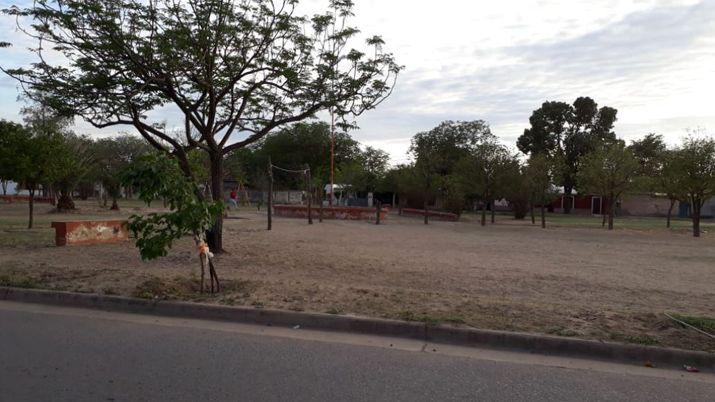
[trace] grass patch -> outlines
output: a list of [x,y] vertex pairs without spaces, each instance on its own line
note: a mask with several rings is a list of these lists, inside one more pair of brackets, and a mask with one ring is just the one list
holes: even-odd
[[[200,282],[194,276],[188,277],[178,276],[171,279],[166,279],[157,277],[153,277],[138,284],[132,293],[133,297],[148,299],[177,300],[192,301],[203,301],[214,300],[221,303],[225,303],[225,299],[232,294],[238,293],[244,296],[250,296],[249,289],[251,285],[250,281],[232,280],[227,280],[221,281],[221,293],[210,293],[210,288],[205,288],[204,293],[200,293]],[[209,287],[209,282],[207,279],[205,286]]]
[[580,335],[579,333],[573,330],[567,328],[561,327],[555,327],[548,330],[547,333],[553,335],[564,337],[575,337]]
[[450,315],[452,316],[447,316],[442,319],[444,322],[452,324],[457,324],[461,325],[462,324],[466,324],[466,320],[461,316],[455,315]]
[[324,312],[328,313],[326,314],[339,315],[343,314],[343,309],[335,307],[331,307]]
[[660,345],[661,343],[658,339],[648,335],[630,335],[617,332],[612,332],[614,333],[610,333],[610,338],[615,341],[641,345],[648,346]]
[[39,282],[35,279],[31,277],[24,275],[18,275],[11,273],[7,273],[5,274],[0,274],[0,286],[14,287],[19,288],[37,288],[41,287]]
[[157,277],[153,277],[138,284],[132,294],[133,297],[148,299],[175,299],[184,300],[194,298],[199,292],[199,285],[193,281],[189,279],[177,277],[172,280],[167,280]]
[[644,345],[648,346],[659,345],[660,341],[653,337],[646,335],[638,335],[634,336],[627,336],[623,339],[629,343]]
[[677,319],[695,327],[711,334],[715,333],[715,319],[711,318],[682,315],[676,314],[672,314],[673,317]]
[[[554,213],[547,213],[546,216],[547,225],[557,227],[602,229],[602,217],[589,215]],[[614,221],[615,229],[648,230],[660,230],[667,231],[665,217],[648,217],[616,216]],[[692,229],[692,220],[674,217],[671,221],[671,230],[680,231],[687,231]],[[478,222],[480,219],[480,213],[476,213],[472,211],[465,211],[462,216],[462,220],[466,222]],[[705,219],[701,221],[701,228],[706,232],[715,231],[715,220],[711,219]],[[496,217],[497,222],[502,221],[514,221],[513,214],[497,212]],[[522,221],[530,223],[530,217],[528,216]],[[537,210],[537,225],[539,224],[540,216]],[[487,222],[490,218],[490,214],[487,210]]]
[[428,325],[435,325],[439,324],[440,320],[439,318],[435,317],[425,314],[418,314],[408,310],[397,313],[398,318],[405,321],[416,322],[422,322]]
[[12,229],[8,230],[0,230],[0,247],[38,246],[51,246],[54,242],[54,231],[50,229]]

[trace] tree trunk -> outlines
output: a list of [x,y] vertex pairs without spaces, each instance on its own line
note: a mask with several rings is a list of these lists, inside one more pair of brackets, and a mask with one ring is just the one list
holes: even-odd
[[481,220],[480,222],[481,226],[485,226],[486,224],[486,203],[484,202],[482,203],[481,214]]
[[674,199],[670,199],[670,203],[667,215],[667,221],[666,226],[667,228],[671,228],[671,221],[672,213],[676,200]]
[[491,201],[490,209],[491,215],[491,223],[494,224],[495,222],[495,202],[493,201]]
[[8,181],[6,180],[1,180],[0,183],[2,187],[3,195],[7,195],[7,191]]
[[614,226],[615,203],[615,197],[611,197],[611,200],[609,200],[608,224],[608,230],[613,230]]
[[428,207],[427,194],[425,194],[424,199],[423,209],[424,219],[424,224],[427,225],[429,220],[428,217]]
[[535,223],[535,218],[534,207],[533,203],[530,203],[530,212],[532,225],[536,224]]
[[112,197],[112,204],[110,209],[112,210],[119,211],[119,205],[118,207],[117,197]]
[[376,225],[380,225],[380,221],[381,207],[381,202],[378,200],[376,203]]
[[[211,197],[213,201],[223,201],[223,160],[221,155],[210,154]],[[223,214],[219,214],[212,228],[206,232],[206,237],[207,243],[210,249],[213,253],[223,253],[222,238]]]
[[694,237],[700,237],[701,231],[700,233],[701,207],[702,203],[698,200],[693,199],[691,207],[692,207],[693,234]]
[[393,192],[392,197],[392,202],[391,207],[394,208],[396,207],[396,193]]
[[[570,214],[571,212],[572,200],[572,196],[573,186],[568,185],[570,186],[564,186],[564,194],[562,199],[564,203],[564,213],[566,214]],[[570,200],[568,201],[570,202],[566,203],[566,199]]]
[[57,205],[56,207],[58,211],[69,211],[75,209],[75,205],[69,192],[60,191],[60,196],[57,201]]
[[310,168],[306,163],[306,182],[307,180],[306,186],[307,204],[308,222],[311,226],[313,224],[312,215],[312,182]]
[[541,225],[542,229],[545,229],[546,227],[545,212],[545,208],[542,204],[541,209]]
[[29,188],[29,218],[28,229],[32,229],[33,227],[34,213],[34,199],[35,189],[33,188]]
[[272,230],[272,221],[273,199],[273,174],[271,158],[269,156],[268,167],[268,177],[269,179],[268,188],[267,222],[267,230],[270,231]]

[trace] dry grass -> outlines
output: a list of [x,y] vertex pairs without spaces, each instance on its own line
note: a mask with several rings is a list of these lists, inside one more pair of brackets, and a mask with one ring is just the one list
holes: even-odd
[[[179,241],[168,257],[150,262],[142,262],[132,244],[55,248],[43,241],[8,242],[8,233],[23,232],[20,228],[3,229],[3,222],[17,218],[25,211],[17,206],[0,205],[0,282],[18,281],[24,285],[101,293],[205,301],[225,304],[395,318],[435,324],[439,322],[486,328],[536,332],[587,338],[715,351],[715,342],[664,317],[663,311],[705,319],[715,317],[715,237],[710,233],[696,240],[684,230],[646,229],[622,229],[610,232],[596,228],[554,227],[544,230],[500,215],[498,223],[483,228],[472,222],[421,224],[420,220],[390,216],[385,225],[377,226],[363,222],[327,221],[308,226],[304,220],[276,219],[273,232],[265,231],[265,216],[252,211],[242,211],[239,218],[225,221],[225,249],[229,252],[218,257],[219,273],[227,288],[221,295],[204,295],[197,293],[197,261],[191,240]],[[95,206],[84,206],[81,215],[111,216]],[[48,221],[56,217],[41,210],[39,219]]]

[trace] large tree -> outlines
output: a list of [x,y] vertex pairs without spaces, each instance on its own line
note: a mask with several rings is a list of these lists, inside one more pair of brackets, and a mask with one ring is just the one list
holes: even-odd
[[515,159],[504,146],[494,139],[482,143],[474,146],[470,152],[458,165],[464,188],[475,194],[482,206],[480,223],[483,227],[486,223],[486,206],[490,203],[493,216],[495,202],[505,191],[505,185],[509,178]]
[[661,135],[650,133],[640,139],[632,141],[629,147],[640,164],[638,182],[638,188],[653,194],[665,194],[669,200],[669,207],[667,212],[666,227],[670,229],[673,210],[677,201],[687,202],[687,196],[683,191],[683,175],[679,168],[676,157],[676,152],[668,149]]
[[[329,11],[310,17],[296,15],[297,0],[183,0],[37,0],[29,8],[9,10],[21,19],[30,18],[34,22],[24,33],[38,40],[38,61],[29,68],[4,69],[21,83],[26,93],[53,107],[81,117],[97,127],[132,126],[155,148],[175,156],[186,177],[194,176],[186,153],[197,148],[206,153],[210,161],[211,195],[216,202],[223,199],[223,159],[232,152],[256,142],[278,127],[308,118],[323,110],[330,110],[347,125],[350,118],[376,106],[388,95],[400,69],[391,55],[382,50],[383,42],[380,37],[369,37],[365,51],[348,48],[359,31],[346,23],[352,15],[353,2],[349,0],[330,0]],[[184,141],[178,140],[162,121],[151,118],[157,110],[172,111],[182,116]],[[212,250],[222,251],[222,221],[219,217],[207,237]],[[46,49],[51,49],[65,57],[45,57]]]
[[673,172],[680,176],[680,192],[686,196],[690,204],[693,227],[693,236],[700,237],[701,210],[706,201],[715,195],[715,138],[705,138],[687,137],[681,147],[675,151],[673,163]]
[[28,190],[29,196],[28,209],[29,215],[28,228],[32,229],[34,222],[34,200],[37,190],[43,185],[54,180],[55,160],[63,157],[62,137],[55,135],[41,135],[16,124],[3,121],[0,127],[0,154],[3,158],[3,162],[7,162],[11,168],[5,171],[7,178],[16,182],[21,186]]
[[25,128],[20,124],[4,120],[0,120],[0,179],[2,183],[3,196],[7,194],[7,182],[11,180],[17,180],[19,163],[22,156],[19,148],[20,142],[23,138],[25,134]]
[[554,199],[557,195],[554,188],[555,178],[559,169],[558,163],[553,159],[544,154],[535,154],[530,157],[524,170],[526,184],[529,194],[532,223],[534,223],[534,206],[540,207],[541,228],[546,228],[546,208]]
[[92,169],[94,160],[91,140],[85,136],[78,136],[71,129],[73,120],[71,116],[58,110],[36,102],[20,110],[26,127],[34,137],[44,137],[53,139],[55,148],[51,161],[52,168],[47,177],[48,182],[43,184],[47,184],[53,195],[58,194],[56,206],[59,211],[71,210],[75,209],[72,194],[80,180]]
[[[576,178],[579,170],[582,157],[595,149],[601,144],[615,139],[615,134],[612,130],[617,117],[617,110],[607,106],[599,108],[596,102],[588,97],[580,97],[571,104],[560,102],[546,102],[538,109],[533,112],[530,118],[530,126],[517,141],[517,145],[520,151],[528,155],[543,154],[552,158],[557,158],[561,160],[559,164],[563,170],[559,175],[559,185],[563,186],[565,196],[571,195],[576,185]],[[567,203],[565,212],[570,212],[570,208]]]
[[605,196],[608,202],[608,229],[613,230],[616,202],[626,192],[634,187],[636,178],[640,170],[640,165],[630,149],[628,149],[622,141],[615,141],[601,146],[581,159],[582,167],[578,174],[578,185],[583,191]]
[[[253,146],[252,166],[248,167],[254,177],[260,174],[265,174],[269,157],[273,164],[288,169],[302,169],[307,164],[311,169],[311,174],[314,179],[324,184],[329,182],[330,174],[331,131],[329,124],[321,122],[301,122],[280,129],[270,134],[261,141]],[[359,144],[346,132],[339,130],[334,135],[334,150],[336,171],[344,165],[358,161],[361,152]],[[304,184],[303,178],[293,175],[277,174],[274,179],[275,186],[296,189],[302,189]],[[228,159],[235,160],[233,155]]]
[[105,138],[98,140],[94,143],[94,155],[96,163],[96,178],[102,185],[107,194],[111,199],[112,203],[110,209],[115,210],[119,210],[118,199],[121,195],[122,184],[121,179],[126,170],[142,156],[150,152],[150,149],[144,140],[138,137],[125,134],[112,138]]
[[467,157],[476,146],[485,142],[492,141],[496,138],[491,132],[489,125],[484,120],[468,121],[446,121],[429,131],[417,133],[412,139],[409,151],[414,159],[414,176],[421,184],[423,192],[424,223],[428,224],[428,216],[427,211],[429,198],[440,193],[445,197],[448,193],[449,187],[454,184],[456,180],[450,180],[449,176],[454,174],[459,161]]

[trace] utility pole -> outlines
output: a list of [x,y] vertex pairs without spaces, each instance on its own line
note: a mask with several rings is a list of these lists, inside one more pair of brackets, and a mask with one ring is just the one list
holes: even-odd
[[268,197],[267,223],[267,229],[268,231],[272,230],[272,218],[273,196],[273,171],[271,159],[269,156],[268,163],[268,176],[269,180]]
[[329,206],[333,207],[334,187],[334,158],[335,136],[335,119],[334,114],[332,108],[331,109],[331,143],[330,166],[330,187]]
[[306,163],[305,167],[306,187],[307,204],[308,222],[311,226],[313,224],[312,215],[312,180],[310,167]]

